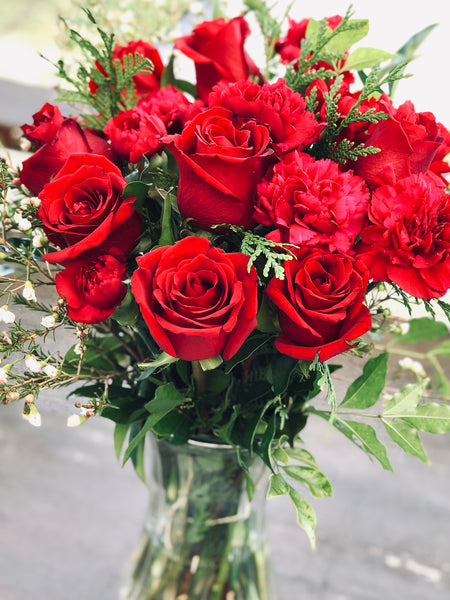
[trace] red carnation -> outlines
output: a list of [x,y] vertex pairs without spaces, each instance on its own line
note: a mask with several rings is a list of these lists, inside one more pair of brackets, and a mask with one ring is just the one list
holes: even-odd
[[150,115],[136,109],[133,109],[125,111],[121,111],[107,123],[104,130],[111,142],[112,147],[119,157],[133,164],[139,162],[143,155],[152,155],[161,149],[161,139],[167,132],[165,125],[157,115]]
[[450,196],[430,178],[421,174],[408,177],[379,187],[373,192],[368,212],[369,224],[361,233],[361,241],[356,248],[357,256],[367,265],[371,277],[376,281],[394,282],[410,295],[428,300],[442,296],[450,286]]
[[258,185],[258,198],[255,211],[255,220],[262,224],[277,227],[266,236],[276,242],[284,242],[297,245],[322,246],[330,251],[339,250],[346,253],[350,251],[365,222],[369,196],[369,192],[363,180],[349,172],[342,172],[334,161],[327,159],[317,161],[308,155],[294,151],[286,156],[270,170],[263,182]]
[[316,122],[313,114],[306,109],[306,102],[302,96],[288,88],[282,78],[276,82],[260,85],[251,81],[241,81],[234,83],[220,82],[208,97],[208,106],[220,106],[226,108],[242,119],[253,119],[258,123],[265,125],[269,130],[272,142],[272,146],[279,154],[296,149],[300,150],[318,140],[323,126]]
[[92,252],[82,254],[68,264],[65,269],[55,275],[55,283],[58,294],[66,300],[68,314],[71,319],[78,322],[91,324],[101,322],[110,316],[126,295],[127,287],[123,282],[126,276],[126,259],[122,254],[110,248],[110,253],[98,255]]

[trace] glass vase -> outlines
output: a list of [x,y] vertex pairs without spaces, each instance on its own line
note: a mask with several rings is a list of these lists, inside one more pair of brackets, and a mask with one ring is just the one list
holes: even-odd
[[131,559],[121,590],[120,600],[276,600],[272,581],[265,524],[265,499],[267,487],[267,469],[259,457],[251,458],[249,470],[255,485],[255,491],[250,502],[246,488],[246,477],[234,449],[228,446],[191,441],[181,446],[175,446],[163,441],[156,441],[152,436],[150,444],[148,478],[150,501],[140,542]]

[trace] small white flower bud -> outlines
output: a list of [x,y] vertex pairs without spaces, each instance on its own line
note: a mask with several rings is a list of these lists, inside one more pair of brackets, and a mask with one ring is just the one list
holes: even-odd
[[27,280],[24,285],[23,294],[24,298],[30,301],[36,301],[36,296],[33,285],[32,285],[31,281]]
[[28,370],[33,373],[37,373],[41,371],[42,367],[38,360],[34,356],[30,355],[28,355],[25,359],[25,364]]
[[422,364],[418,361],[413,360],[409,357],[405,357],[399,360],[399,366],[403,369],[407,370],[413,373],[418,377],[426,377],[426,373],[424,368]]

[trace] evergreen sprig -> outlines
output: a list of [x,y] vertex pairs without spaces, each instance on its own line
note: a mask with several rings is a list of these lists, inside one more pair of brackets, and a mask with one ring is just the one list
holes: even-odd
[[[286,78],[286,84],[295,91],[304,95],[311,82],[318,78],[326,80],[339,74],[338,63],[345,58],[344,52],[329,51],[330,44],[339,36],[348,32],[356,31],[361,28],[361,22],[351,20],[353,13],[351,5],[340,23],[333,31],[327,25],[326,19],[316,22],[317,28],[313,35],[308,35],[301,41],[300,50],[300,57],[287,69]],[[317,63],[326,62],[331,68],[317,67]]]
[[275,45],[281,35],[281,31],[282,25],[291,9],[293,2],[289,4],[282,18],[277,18],[272,15],[272,7],[269,7],[264,0],[245,0],[244,4],[249,12],[255,16],[263,37],[266,63],[266,69],[265,78],[268,79],[271,75],[270,71],[271,62],[275,55]]
[[[83,9],[90,21],[96,28],[102,42],[102,46],[98,48],[78,32],[71,28],[64,19],[61,19],[71,39],[80,49],[86,58],[86,63],[79,66],[75,76],[71,75],[62,58],[54,65],[57,69],[59,78],[69,84],[72,89],[62,89],[58,100],[72,104],[89,106],[93,111],[81,115],[87,126],[95,129],[102,130],[109,119],[117,115],[120,110],[126,110],[134,107],[137,102],[133,77],[140,73],[152,73],[153,65],[149,59],[136,52],[125,55],[121,60],[113,58],[114,40],[114,34],[107,34],[97,24],[91,12],[87,9]],[[96,93],[92,93],[89,86],[92,81],[97,86]]]
[[260,258],[263,262],[261,267],[257,269],[262,275],[265,278],[269,277],[271,270],[273,270],[274,276],[282,281],[285,277],[283,263],[288,260],[295,258],[295,254],[289,250],[289,244],[284,244],[275,242],[259,235],[254,234],[249,231],[244,231],[243,228],[236,226],[230,226],[230,230],[243,235],[241,242],[241,252],[249,257],[248,268],[249,272],[251,268]]

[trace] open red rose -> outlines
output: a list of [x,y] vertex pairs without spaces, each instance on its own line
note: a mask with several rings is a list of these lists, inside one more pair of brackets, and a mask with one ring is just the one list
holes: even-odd
[[132,293],[139,305],[144,319],[154,340],[168,354],[189,361],[206,359],[221,355],[226,360],[232,357],[256,326],[257,302],[257,277],[255,269],[247,270],[248,257],[239,253],[226,253],[222,250],[211,246],[208,239],[191,236],[183,239],[172,246],[166,246],[155,249],[137,259],[139,268],[133,273],[131,281]]
[[250,32],[250,28],[243,17],[237,17],[227,21],[222,18],[204,22],[195,27],[191,34],[175,39],[175,47],[181,51],[195,62],[197,89],[199,97],[206,101],[208,94],[216,83],[222,79],[233,81],[247,79],[250,74],[257,78],[261,78],[259,71],[244,49],[244,42]]
[[362,262],[340,253],[325,253],[317,249],[305,248],[297,250],[297,259],[284,262],[285,280],[274,278],[269,282],[266,293],[278,308],[279,323],[283,334],[275,340],[276,347],[281,353],[303,360],[313,360],[318,353],[320,361],[325,361],[351,348],[353,341],[368,331],[371,326],[370,312],[363,302],[368,280],[367,270]]
[[319,246],[329,251],[337,250],[346,253],[350,251],[366,220],[369,192],[363,180],[349,172],[341,172],[337,163],[329,159],[315,160],[309,155],[294,151],[286,156],[270,170],[266,177],[258,186],[258,198],[255,211],[255,220],[262,224],[277,227],[265,237],[276,242],[283,242],[298,245]]
[[173,153],[178,163],[180,174],[177,201],[180,212],[183,218],[192,220],[194,224],[203,229],[208,229],[213,225],[227,223],[249,227],[253,222],[253,208],[256,192],[256,185],[260,181],[272,159],[274,152],[269,146],[270,139],[267,127],[258,124],[253,120],[238,119],[228,110],[218,107],[201,112],[186,125],[181,134],[166,137],[163,141]]
[[66,300],[69,317],[75,321],[89,324],[101,322],[110,316],[126,295],[127,287],[123,282],[126,275],[126,261],[124,255],[118,252],[109,254],[102,254],[98,255],[92,252],[88,252],[79,256],[68,264],[65,269],[55,275],[55,283],[58,294]]
[[116,159],[111,147],[100,133],[89,130],[84,130],[73,118],[64,118],[57,128],[56,124],[60,119],[54,114],[55,121],[44,128],[35,129],[31,135],[40,137],[39,147],[31,156],[23,161],[20,173],[20,181],[35,195],[39,195],[45,184],[49,182],[62,167],[67,159],[74,153],[91,153],[101,154],[112,160]]
[[371,277],[376,281],[394,282],[410,295],[428,300],[442,296],[450,286],[450,196],[430,178],[424,175],[414,175],[379,187],[373,192],[368,212],[369,224],[361,233],[361,241],[356,248],[357,255],[367,265]]
[[38,214],[48,238],[63,249],[48,254],[44,257],[48,262],[63,263],[88,250],[102,246],[104,252],[107,247],[116,246],[125,254],[134,247],[141,232],[141,219],[134,209],[134,197],[122,199],[121,195],[127,183],[116,166],[103,156],[92,154],[72,154],[50,183],[46,184],[39,196],[41,204]]
[[299,94],[287,87],[285,81],[281,78],[274,83],[265,82],[261,85],[253,81],[245,80],[231,83],[224,81],[218,83],[208,97],[208,107],[220,106],[229,110],[238,118],[248,120],[253,119],[259,124],[265,125],[270,132],[271,144],[278,155],[295,149],[300,150],[318,140],[323,127],[316,121],[313,113],[308,111],[305,99]]
[[439,162],[442,156],[442,146],[448,147],[442,134],[442,130],[431,113],[416,113],[413,104],[408,101],[395,110],[389,102],[381,102],[381,109],[385,108],[391,118],[380,121],[372,128],[369,136],[366,141],[366,145],[379,148],[380,152],[361,157],[352,165],[354,172],[366,180],[369,186],[373,189],[385,183],[393,174],[397,180],[415,174],[426,173],[431,167],[436,157]]

